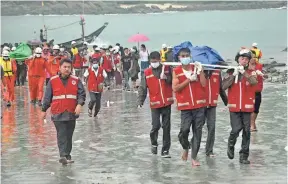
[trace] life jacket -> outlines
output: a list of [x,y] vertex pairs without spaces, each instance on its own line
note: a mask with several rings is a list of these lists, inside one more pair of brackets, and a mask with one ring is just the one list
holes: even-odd
[[73,68],[78,69],[79,69],[83,66],[83,62],[82,58],[79,53],[75,54],[74,57]]
[[[263,88],[263,76],[257,75],[257,80],[258,82],[255,88],[256,92],[262,92]],[[263,65],[259,63],[256,63],[255,70],[259,70],[259,71],[263,72]]]
[[96,76],[94,71],[90,68],[88,68],[88,74],[89,72],[88,79],[88,91],[93,92],[102,92],[103,90],[104,89],[99,89],[99,84],[103,83],[104,82],[103,69],[101,66],[98,69],[98,71],[97,76]]
[[97,59],[101,57],[102,55],[99,51],[98,53],[94,53],[91,58],[93,59]]
[[116,53],[118,54],[113,54],[113,58],[114,64],[115,66],[120,63],[121,58],[120,54]]
[[161,58],[161,62],[165,62],[166,60],[166,53],[168,52],[168,48],[165,52],[163,48],[160,52]]
[[26,66],[27,64],[28,70],[28,76],[34,76],[45,77],[45,72],[46,66],[48,66],[46,62],[45,58],[41,57],[37,58],[36,56],[35,58],[29,59],[25,61]]
[[[177,103],[178,110],[190,110],[199,108],[207,106],[206,99],[205,87],[202,87],[201,82],[200,84],[200,79],[199,75],[197,76],[198,80],[199,81],[195,81],[191,82],[184,88],[181,91],[175,92]],[[179,81],[179,83],[182,83],[187,79],[185,75],[181,66],[179,66],[173,69]],[[195,66],[191,66],[192,70],[193,73],[194,67]]]
[[112,70],[112,61],[111,56],[109,56],[105,55],[104,57],[103,55],[103,62],[102,66],[105,71]]
[[52,92],[53,96],[51,106],[51,114],[55,115],[56,114],[60,114],[66,111],[73,113],[74,113],[75,109],[77,105],[77,99],[78,85],[79,81],[78,77],[71,75],[69,77],[66,86],[64,86],[64,85],[59,76],[60,75],[56,75],[56,76],[51,77],[50,81],[51,81]]
[[60,63],[60,62],[62,58],[60,55],[60,57],[55,59],[55,56],[50,56],[48,62],[48,66],[49,68],[51,73],[49,74],[52,76],[57,75],[59,71]]
[[2,56],[1,58],[0,56],[0,65],[2,66],[4,74],[4,76],[13,76],[13,62],[12,64],[13,60],[11,59],[7,60],[9,61],[4,61]]
[[211,74],[206,80],[206,84],[205,88],[206,94],[206,98],[207,106],[217,106],[219,94],[220,84],[220,71],[216,70],[213,70]]
[[[146,80],[146,83],[149,89],[150,105],[150,106],[152,109],[157,108],[159,108],[167,106],[173,104],[174,101],[173,96],[172,85],[167,84],[165,80],[161,79],[159,79],[155,76],[154,75],[152,71],[152,68],[149,68],[144,71],[144,72]],[[167,66],[163,66],[161,67],[165,67],[164,72],[165,74],[169,73],[169,67]]]
[[[230,112],[252,112],[254,111],[255,95],[255,86],[253,86],[248,82],[247,78],[243,76],[241,80],[237,83],[233,83],[228,89],[228,105]],[[247,74],[252,74],[252,70],[247,70],[245,71],[249,73]]]
[[71,53],[72,51],[73,56],[77,54],[78,54],[78,48],[74,47],[76,48],[71,48]]
[[251,50],[255,51],[255,57],[259,59],[261,58],[262,54],[261,55],[261,50],[257,48],[252,48]]

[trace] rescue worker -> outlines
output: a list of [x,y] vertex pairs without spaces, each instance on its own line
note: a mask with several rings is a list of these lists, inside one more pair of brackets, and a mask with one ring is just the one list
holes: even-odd
[[161,62],[165,62],[167,60],[166,55],[167,51],[168,53],[167,45],[166,44],[162,44],[162,50],[160,52],[161,58]]
[[105,81],[105,87],[109,87],[107,88],[110,89],[110,86],[112,74],[112,59],[110,53],[110,52],[106,46],[103,46],[102,51],[102,62],[103,60],[102,65],[103,69],[106,71],[107,75],[107,77]]
[[252,46],[251,50],[255,51],[255,57],[257,58],[256,62],[258,63],[259,61],[262,57],[262,52],[260,49],[259,50],[257,46],[259,45],[257,43],[253,43]]
[[57,140],[60,156],[59,162],[63,164],[63,165],[74,162],[71,157],[72,143],[72,138],[75,127],[76,119],[80,116],[81,109],[85,102],[86,95],[85,90],[81,81],[78,77],[71,75],[72,65],[72,60],[65,58],[60,61],[60,66],[59,68],[60,74],[53,76],[48,83],[43,101],[42,112],[42,118],[45,119],[47,110],[51,105],[51,118],[56,128],[57,132]]
[[[250,128],[251,114],[254,110],[255,91],[254,87],[257,83],[256,72],[248,69],[249,62],[252,57],[251,53],[248,49],[244,49],[237,53],[236,60],[239,65],[233,72],[229,70],[227,72],[229,73],[224,78],[222,85],[223,90],[228,89],[228,105],[230,113],[230,122],[232,130],[228,139],[228,146],[227,155],[229,159],[234,159],[234,148],[238,136],[240,131],[242,130],[242,143],[240,153],[239,151],[240,156],[239,161],[244,164],[250,164],[250,161],[248,159],[249,154],[250,136]],[[236,83],[234,82],[237,75],[238,75],[238,82]]]
[[[174,101],[173,97],[172,84],[172,74],[171,70],[169,66],[164,66],[160,64],[161,59],[160,56],[160,52],[155,51],[150,54],[150,63],[151,67],[146,69],[144,72],[144,76],[142,77],[141,84],[138,89],[139,90],[138,101],[138,107],[142,107],[147,95],[147,89],[149,92],[150,104],[152,120],[152,128],[150,132],[151,150],[152,154],[157,154],[157,149],[158,145],[157,141],[158,137],[158,131],[162,125],[163,131],[163,140],[161,155],[164,158],[171,158],[169,151],[171,143],[170,133],[171,127],[171,105]],[[162,124],[160,121],[160,116],[162,116]]]
[[262,99],[263,82],[263,78],[267,78],[268,76],[264,74],[263,73],[263,65],[258,62],[257,61],[256,54],[254,50],[251,51],[252,55],[252,59],[250,60],[249,67],[250,70],[255,70],[257,75],[257,80],[258,82],[255,88],[255,97],[254,112],[252,112],[251,117],[251,127],[250,131],[253,132],[257,131],[256,125],[256,121],[259,111]]
[[48,71],[50,75],[50,77],[52,77],[58,74],[59,70],[60,62],[63,57],[59,55],[60,51],[60,47],[58,45],[54,45],[53,48],[53,53],[54,54],[50,55],[48,62],[49,71],[48,69]]
[[71,51],[73,55],[72,57],[73,65],[73,69],[75,70],[75,74],[76,76],[81,78],[82,76],[82,71],[83,61],[84,61],[78,50],[75,46],[76,42],[74,41],[72,41],[72,46]]
[[205,108],[207,104],[206,99],[205,91],[206,79],[202,67],[201,63],[195,61],[194,65],[190,65],[191,61],[191,51],[187,48],[183,48],[179,50],[178,59],[182,65],[174,68],[173,73],[173,81],[172,86],[176,96],[178,110],[182,111],[181,112],[181,126],[180,131],[178,137],[183,149],[182,160],[187,161],[190,144],[188,140],[191,124],[192,126],[193,136],[191,141],[192,151],[191,149],[192,166],[199,166],[200,164],[196,159],[200,146],[202,134],[202,129],[204,122],[204,118]]
[[216,109],[219,95],[220,95],[222,100],[225,105],[226,106],[228,102],[227,96],[225,92],[222,88],[222,82],[221,71],[217,70],[204,70],[204,72],[206,79],[206,84],[205,88],[206,94],[206,99],[207,105],[205,109],[205,117],[204,121],[206,121],[207,125],[208,133],[206,142],[206,146],[205,151],[206,149],[206,155],[209,157],[214,157],[213,149],[215,138],[215,134],[216,114]]
[[4,98],[7,103],[7,107],[9,107],[11,106],[11,102],[14,101],[15,97],[15,90],[14,92],[16,74],[17,70],[17,66],[15,60],[10,59],[8,50],[3,50],[2,55],[2,57],[0,57],[0,65],[2,66],[4,74],[3,80],[4,88]]
[[34,104],[38,103],[39,106],[42,106],[43,91],[44,83],[46,76],[46,70],[49,71],[48,61],[47,63],[46,60],[46,59],[42,57],[42,49],[39,47],[35,49],[35,56],[29,59],[25,60],[25,64],[27,65],[28,71],[28,80],[30,97],[31,103]]
[[92,112],[95,104],[95,107],[94,116],[95,118],[98,114],[100,110],[101,106],[101,95],[103,91],[104,81],[104,80],[107,76],[106,72],[105,71],[100,65],[100,58],[95,58],[97,59],[92,59],[92,66],[87,69],[84,74],[84,77],[87,78],[87,86],[89,93],[90,97],[90,101],[88,105],[88,113],[89,117],[92,117]]
[[[49,51],[50,49],[46,46],[44,46],[42,52],[42,59],[43,57],[48,64],[48,61],[50,57],[50,55],[51,55]],[[46,78],[45,85],[47,85],[49,80],[50,80],[50,75],[48,71],[46,69]]]

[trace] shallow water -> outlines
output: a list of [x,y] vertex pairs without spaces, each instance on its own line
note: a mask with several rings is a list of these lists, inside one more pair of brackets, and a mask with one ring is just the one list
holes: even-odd
[[[162,183],[173,184],[178,183],[217,184],[260,183],[258,184],[287,183],[287,153],[285,149],[287,145],[287,85],[265,84],[262,103],[258,120],[258,133],[251,133],[250,165],[240,165],[238,161],[238,152],[240,148],[242,139],[240,134],[237,142],[234,160],[229,160],[226,155],[227,140],[230,130],[229,115],[228,111],[221,112],[224,107],[221,102],[218,108],[216,130],[216,138],[214,150],[216,158],[207,158],[204,151],[207,132],[206,125],[203,129],[203,137],[198,157],[202,165],[192,169],[190,160],[186,162],[181,161],[180,156],[182,150],[177,138],[180,122],[180,114],[173,104],[172,111],[172,125],[171,134],[172,144],[170,152],[172,159],[163,159],[159,156],[151,155],[149,135],[151,124],[150,110],[147,101],[142,109],[137,109],[136,100],[138,94],[125,92],[120,90],[103,93],[102,108],[97,119],[88,117],[86,104],[77,123],[73,139],[73,145],[72,156],[75,161],[73,165],[63,166],[58,163],[58,153],[55,128],[48,115],[46,124],[39,118],[40,108],[29,103],[27,87],[22,88],[16,87],[17,101],[11,108],[2,107],[3,118],[2,123],[2,183],[18,184],[83,183],[112,183],[131,183],[136,184],[140,183],[151,184]],[[106,104],[107,98],[114,103],[108,108]],[[161,149],[162,132],[160,130],[159,143]]]

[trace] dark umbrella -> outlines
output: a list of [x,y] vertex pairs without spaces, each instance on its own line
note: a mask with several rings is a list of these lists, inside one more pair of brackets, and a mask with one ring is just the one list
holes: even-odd
[[28,45],[35,46],[41,45],[43,43],[39,40],[34,39],[32,40],[28,40],[27,43]]

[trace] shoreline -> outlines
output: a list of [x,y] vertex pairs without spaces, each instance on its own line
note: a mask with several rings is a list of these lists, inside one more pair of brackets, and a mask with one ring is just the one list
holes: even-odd
[[1,16],[15,16],[38,15],[42,14],[47,15],[79,15],[83,14],[83,7],[84,9],[84,15],[108,15],[131,14],[147,14],[173,12],[184,12],[207,11],[224,11],[241,10],[276,9],[287,9],[287,1],[255,1],[251,2],[245,1],[202,1],[184,2],[186,1],[168,2],[152,2],[120,1],[114,1],[108,2],[102,1],[90,1],[86,2],[78,1],[60,1],[56,2],[48,1],[50,2],[44,1],[44,6],[42,6],[41,2],[23,1],[1,1]]

